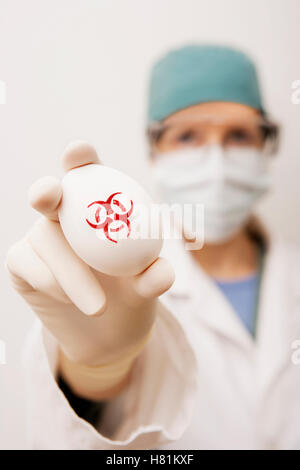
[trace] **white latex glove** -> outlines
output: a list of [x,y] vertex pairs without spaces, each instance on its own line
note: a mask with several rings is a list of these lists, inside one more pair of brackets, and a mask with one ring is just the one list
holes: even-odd
[[[9,250],[6,264],[15,288],[36,313],[42,322],[57,340],[60,347],[60,371],[76,394],[93,399],[104,399],[113,397],[126,385],[133,362],[146,343],[154,323],[158,307],[158,297],[172,285],[174,278],[173,271],[164,259],[159,258],[141,274],[128,278],[111,277],[93,270],[76,255],[65,238],[59,223],[57,213],[62,195],[62,189],[59,181],[51,177],[46,177],[36,182],[30,189],[29,196],[31,205],[43,215],[22,239]],[[99,162],[96,152],[91,146],[82,143],[68,147],[63,157],[63,167],[67,171],[80,166]]]

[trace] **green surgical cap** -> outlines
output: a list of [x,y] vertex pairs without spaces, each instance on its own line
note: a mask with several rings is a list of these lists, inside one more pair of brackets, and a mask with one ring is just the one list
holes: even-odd
[[162,120],[177,111],[199,103],[217,101],[233,102],[247,105],[259,110],[264,113],[263,105],[256,70],[252,61],[243,53],[232,48],[212,45],[197,45],[192,44],[170,51],[153,65],[150,77],[147,118],[149,122]]

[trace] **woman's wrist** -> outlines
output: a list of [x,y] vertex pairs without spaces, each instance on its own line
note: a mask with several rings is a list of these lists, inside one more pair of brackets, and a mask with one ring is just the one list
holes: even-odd
[[148,333],[138,344],[133,346],[128,353],[117,360],[110,362],[94,366],[90,366],[74,362],[67,357],[61,349],[59,352],[59,373],[72,389],[75,394],[86,399],[95,400],[106,400],[111,399],[121,393],[129,382],[131,370],[134,362],[146,345],[151,336],[152,328]]

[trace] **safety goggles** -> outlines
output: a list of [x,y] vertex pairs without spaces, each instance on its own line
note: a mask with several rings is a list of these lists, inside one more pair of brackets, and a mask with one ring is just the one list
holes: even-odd
[[252,118],[237,118],[236,116],[224,115],[207,115],[209,114],[191,118],[182,118],[173,119],[169,122],[158,121],[150,123],[147,129],[147,135],[151,153],[172,151],[187,148],[204,146],[212,142],[212,140],[225,148],[238,147],[258,147],[268,154],[272,154],[276,153],[279,143],[279,125],[267,117],[260,116],[256,116]]

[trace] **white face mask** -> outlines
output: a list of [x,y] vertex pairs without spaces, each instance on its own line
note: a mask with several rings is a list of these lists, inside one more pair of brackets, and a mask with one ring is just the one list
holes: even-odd
[[259,198],[270,186],[270,179],[266,155],[261,151],[255,148],[233,148],[225,149],[221,146],[215,145],[179,150],[172,152],[156,154],[152,169],[156,187],[163,200],[171,204],[175,203],[182,204],[204,204],[204,242],[217,243],[229,239],[236,234],[247,220],[255,203]]

